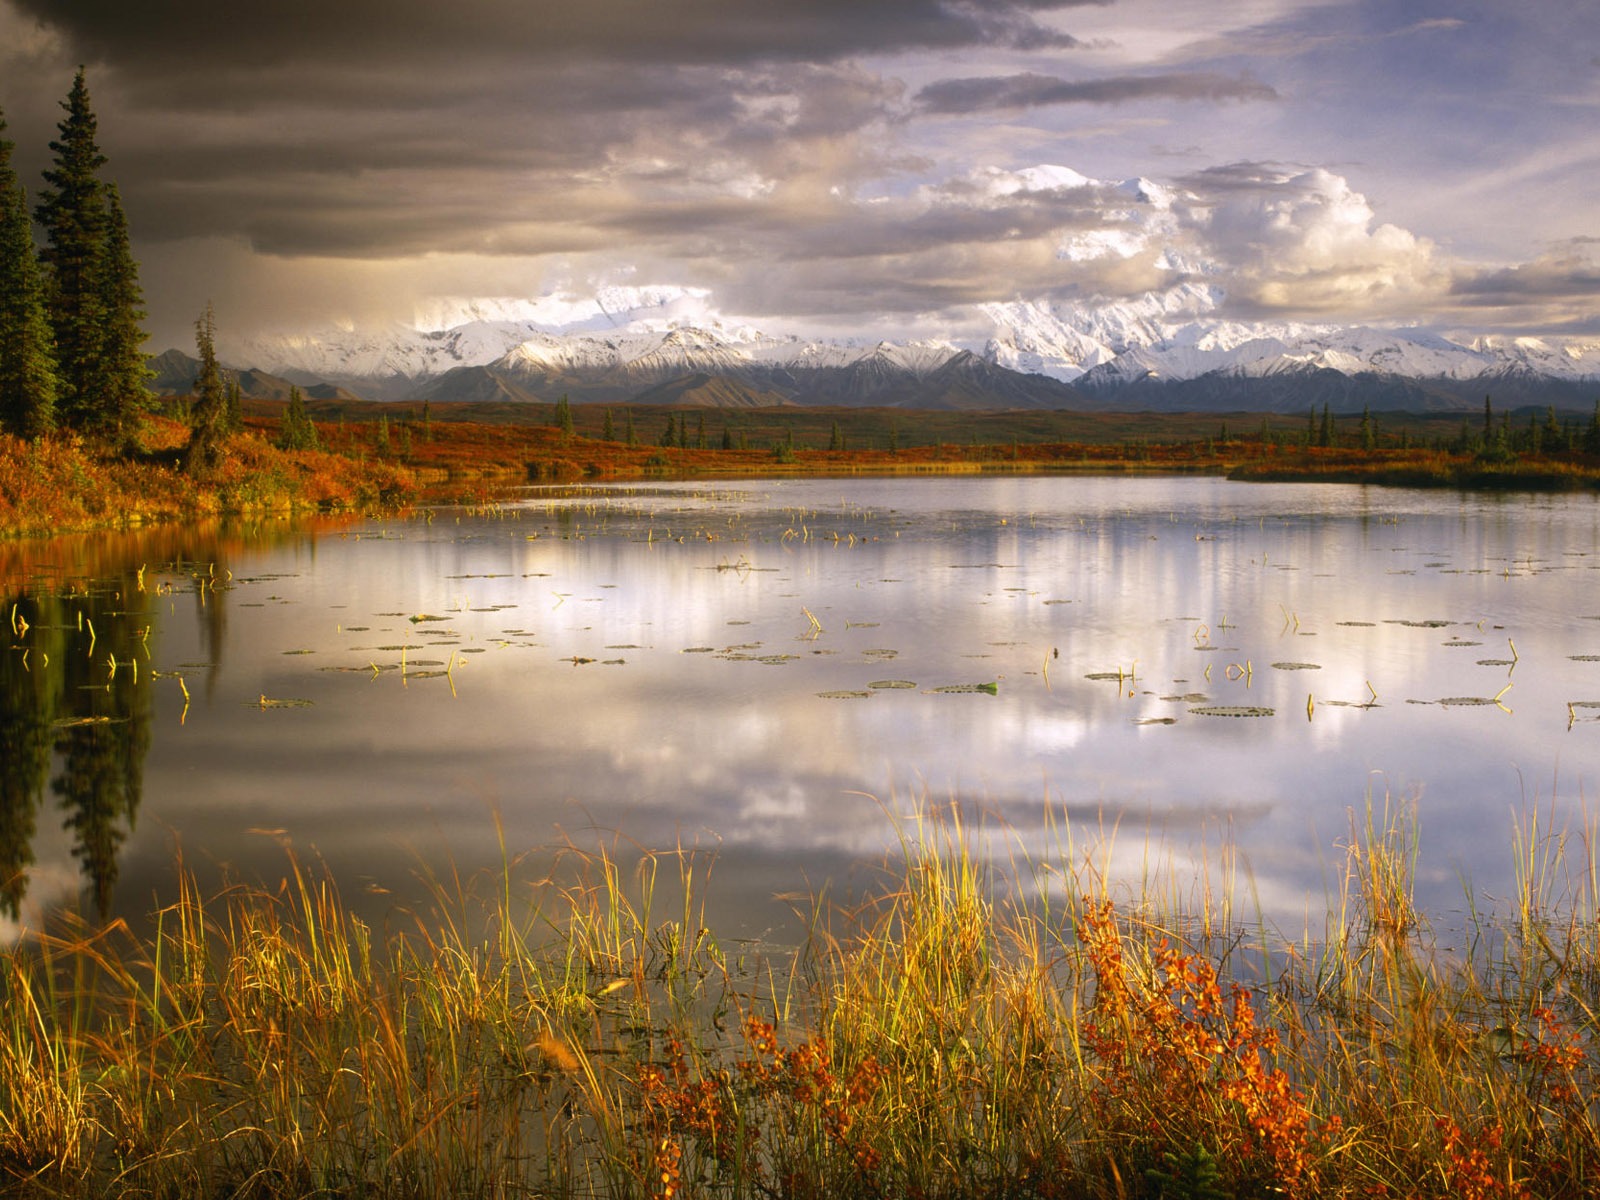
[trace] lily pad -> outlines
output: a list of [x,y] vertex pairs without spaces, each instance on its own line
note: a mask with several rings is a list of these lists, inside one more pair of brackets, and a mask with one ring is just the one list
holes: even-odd
[[1137,720],[1135,724],[1140,726],[1157,725],[1171,725],[1176,724],[1176,719],[1171,717],[1157,717]]
[[1237,718],[1260,717],[1270,717],[1275,715],[1275,709],[1263,706],[1245,706],[1206,705],[1190,708],[1189,712],[1195,715]]
[[850,699],[863,699],[870,698],[872,692],[864,690],[833,690],[816,693],[820,698],[845,700]]
[[1600,662],[1600,655],[1586,654],[1581,655],[1575,655],[1569,656],[1570,661],[1587,662]]
[[1320,664],[1292,661],[1275,662],[1270,665],[1275,669],[1288,671],[1311,670],[1321,670]]
[[881,680],[870,682],[867,686],[872,689],[914,689],[918,686],[915,682],[903,680]]
[[945,685],[929,689],[931,693],[950,694],[970,694],[981,693],[992,695],[998,695],[998,682],[980,683]]

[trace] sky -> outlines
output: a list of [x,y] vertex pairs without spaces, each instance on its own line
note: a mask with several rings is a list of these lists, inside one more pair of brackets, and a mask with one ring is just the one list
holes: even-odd
[[193,321],[211,301],[222,338],[407,320],[438,297],[530,297],[622,285],[706,288],[717,309],[770,331],[958,337],[974,331],[981,305],[1019,300],[1084,306],[1206,292],[1220,320],[1362,323],[1543,336],[1600,335],[1600,29],[1590,0],[587,0],[261,0],[240,6],[197,0],[0,0],[0,102],[23,183],[36,192],[75,69],[84,65],[109,178],[123,193],[147,299],[149,350],[193,346]]

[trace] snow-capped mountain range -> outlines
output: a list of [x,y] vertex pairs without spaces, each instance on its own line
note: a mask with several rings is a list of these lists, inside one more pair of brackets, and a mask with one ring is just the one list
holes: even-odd
[[1303,410],[1314,402],[1335,408],[1471,408],[1491,391],[1504,404],[1536,403],[1588,409],[1600,393],[1600,340],[1451,336],[1426,329],[1240,322],[1219,317],[1223,295],[1202,283],[1186,282],[1130,301],[1071,304],[1034,301],[992,303],[950,316],[948,340],[808,339],[774,334],[719,313],[707,291],[689,288],[609,288],[588,296],[558,293],[535,298],[439,299],[420,308],[413,322],[381,330],[331,329],[311,334],[243,339],[222,345],[226,365],[271,373],[303,385],[325,384],[373,399],[494,399],[622,403],[671,384],[662,395],[693,403],[695,379],[718,380],[715,404],[743,394],[748,402],[966,407]]

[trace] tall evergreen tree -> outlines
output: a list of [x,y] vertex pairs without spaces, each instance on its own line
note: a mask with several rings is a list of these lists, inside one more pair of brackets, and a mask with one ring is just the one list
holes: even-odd
[[[50,327],[43,307],[41,287],[25,193],[9,162],[13,144],[0,136],[0,427],[33,438],[53,428],[58,385]],[[6,128],[4,118],[0,114],[0,135]]]
[[102,363],[105,287],[103,279],[107,218],[105,190],[97,174],[107,161],[96,144],[97,123],[90,105],[84,70],[80,67],[64,107],[67,114],[58,127],[61,137],[48,143],[54,154],[54,168],[43,173],[48,187],[42,192],[34,214],[48,236],[42,257],[48,269],[47,306],[54,332],[60,381],[59,414],[63,423],[76,428],[92,427],[107,381]]
[[215,354],[215,321],[212,305],[208,303],[205,311],[195,324],[197,348],[200,363],[195,385],[195,402],[192,413],[190,438],[185,452],[184,467],[189,474],[202,477],[213,473],[222,462],[226,399],[222,378]]
[[306,410],[303,395],[299,386],[291,385],[288,403],[282,420],[278,445],[284,450],[313,450],[319,448],[319,442],[315,427]]
[[143,419],[153,400],[145,382],[151,375],[143,348],[146,336],[140,324],[146,316],[136,263],[132,255],[126,220],[115,184],[106,186],[106,228],[100,275],[103,322],[100,350],[104,389],[91,426],[126,447],[137,443]]

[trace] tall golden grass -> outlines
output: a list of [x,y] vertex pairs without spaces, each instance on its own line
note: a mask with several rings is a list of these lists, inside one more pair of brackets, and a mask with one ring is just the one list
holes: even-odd
[[1446,940],[1435,934],[1412,891],[1417,829],[1405,812],[1357,820],[1325,927],[1288,939],[1261,919],[1241,919],[1225,896],[1169,879],[1133,892],[1063,841],[1049,853],[985,854],[1004,831],[968,829],[952,811],[908,821],[882,889],[848,909],[817,908],[804,950],[755,970],[727,956],[703,921],[704,860],[682,850],[644,855],[629,867],[608,851],[567,855],[535,879],[511,856],[493,880],[436,883],[429,915],[381,931],[351,915],[332,880],[289,856],[282,886],[201,893],[190,875],[147,933],[66,923],[0,954],[0,1189],[20,1196],[1211,1197],[1582,1197],[1600,1192],[1600,1141],[1595,1096],[1600,975],[1595,825],[1553,834],[1532,817],[1516,832],[1517,906],[1499,916],[1474,912]]

